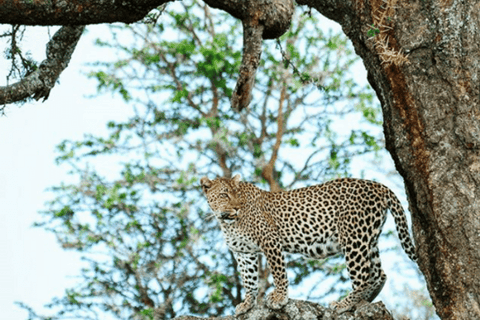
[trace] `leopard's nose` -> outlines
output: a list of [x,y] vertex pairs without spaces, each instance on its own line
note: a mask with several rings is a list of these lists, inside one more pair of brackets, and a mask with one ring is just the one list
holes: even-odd
[[229,215],[229,213],[227,212],[221,212],[220,217],[223,219],[227,219]]
[[234,220],[236,216],[237,213],[235,212],[222,212],[220,215],[221,219],[228,220]]

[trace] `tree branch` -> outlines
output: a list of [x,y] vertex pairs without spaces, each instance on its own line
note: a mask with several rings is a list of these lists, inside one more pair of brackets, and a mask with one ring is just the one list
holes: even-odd
[[[0,23],[28,25],[80,25],[117,22],[131,23],[142,19],[153,9],[172,0],[114,0],[107,2],[99,0],[65,1],[37,1],[5,0],[0,3]],[[242,64],[239,71],[239,78],[231,100],[232,108],[239,111],[247,107],[250,102],[252,90],[254,86],[256,72],[260,59],[262,43],[262,39],[272,39],[280,37],[289,29],[294,9],[294,0],[207,0],[206,3],[210,6],[221,9],[242,20],[244,32],[244,44]],[[47,86],[47,90],[37,89],[44,86],[38,77],[38,73],[10,87],[2,88],[4,96],[0,103],[19,101],[35,93],[35,98],[46,97],[53,86]]]
[[44,102],[48,97],[51,90],[54,86],[61,72],[68,66],[73,52],[84,29],[84,26],[64,26],[56,32],[52,39],[48,42],[46,51],[47,58],[40,64],[39,68],[15,84],[2,87],[0,87],[0,104],[4,105],[0,110],[1,112],[6,104],[26,99],[32,96],[38,101],[42,97]]
[[96,0],[68,1],[35,1],[13,0],[0,1],[0,23],[5,24],[38,25],[81,25],[105,23],[120,22],[131,23],[142,19],[153,9],[172,0],[114,0],[110,1]]
[[262,48],[262,43],[263,25],[251,25],[247,22],[243,21],[243,52],[242,61],[239,72],[239,77],[231,99],[231,106],[234,110],[241,111],[249,105],[253,88],[255,83],[255,76],[260,60]]
[[206,0],[205,2],[212,7],[222,9],[238,19],[242,20],[243,30],[243,52],[242,63],[239,72],[239,77],[231,99],[231,105],[234,110],[240,111],[247,107],[251,100],[251,96],[255,81],[255,75],[260,59],[263,39],[274,39],[279,37],[285,33],[289,28],[294,10],[294,5],[292,0],[257,0],[253,1],[235,0]]
[[243,21],[247,21],[250,20],[250,25],[260,25],[264,26],[263,35],[263,39],[275,39],[281,36],[289,29],[294,9],[294,4],[292,0],[210,0],[206,0],[205,3],[214,8],[218,8],[227,12],[233,16]]

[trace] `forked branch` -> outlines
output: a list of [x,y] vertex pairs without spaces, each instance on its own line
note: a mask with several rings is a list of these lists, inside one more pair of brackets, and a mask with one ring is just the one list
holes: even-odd
[[37,100],[42,99],[46,100],[59,77],[61,72],[68,66],[73,52],[84,30],[84,26],[64,26],[57,31],[47,45],[46,54],[47,58],[40,64],[39,68],[15,84],[0,87],[0,106],[0,112],[4,108],[6,104],[24,100],[31,97]]

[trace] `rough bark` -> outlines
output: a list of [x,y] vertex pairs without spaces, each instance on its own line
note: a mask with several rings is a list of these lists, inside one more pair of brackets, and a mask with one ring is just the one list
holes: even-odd
[[[357,53],[361,56],[368,72],[368,80],[376,91],[383,108],[386,144],[400,173],[404,178],[413,220],[413,227],[420,267],[425,276],[430,294],[439,316],[443,319],[480,319],[480,175],[480,45],[480,6],[478,0],[446,0],[442,1],[422,0],[399,1],[395,0],[299,0],[299,4],[309,5],[342,25],[344,31],[352,41]],[[399,59],[388,59],[393,56]]]
[[394,319],[382,302],[362,305],[354,312],[350,312],[339,315],[332,310],[308,301],[296,300],[290,299],[287,305],[279,311],[274,311],[261,304],[257,305],[247,313],[238,317],[231,316],[208,318],[203,318],[191,316],[180,316],[172,320],[198,320],[202,319],[217,320],[232,320],[236,319],[243,320],[264,320],[268,319],[275,320],[331,320],[392,320]]

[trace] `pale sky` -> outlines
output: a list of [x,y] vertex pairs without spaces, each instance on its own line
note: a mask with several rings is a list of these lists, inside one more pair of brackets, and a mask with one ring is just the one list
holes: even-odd
[[[55,164],[55,146],[65,139],[81,139],[84,133],[100,134],[106,132],[105,127],[109,120],[124,119],[131,109],[123,104],[121,100],[108,94],[89,100],[85,95],[96,93],[95,80],[88,80],[82,72],[85,62],[98,60],[99,51],[91,44],[98,31],[105,31],[107,27],[90,27],[88,33],[81,38],[69,66],[60,76],[60,83],[55,86],[46,102],[38,102],[28,103],[20,107],[13,105],[7,107],[6,116],[0,116],[0,307],[2,320],[27,319],[27,312],[15,305],[14,301],[22,301],[39,311],[55,297],[63,296],[65,289],[72,286],[77,280],[71,276],[78,275],[82,265],[79,252],[61,250],[53,234],[31,225],[41,217],[37,213],[52,196],[46,189],[68,179],[66,167],[60,167]],[[43,38],[39,32],[24,40],[37,47],[43,57],[47,40],[46,31]],[[5,85],[6,65],[0,67],[0,85]]]

